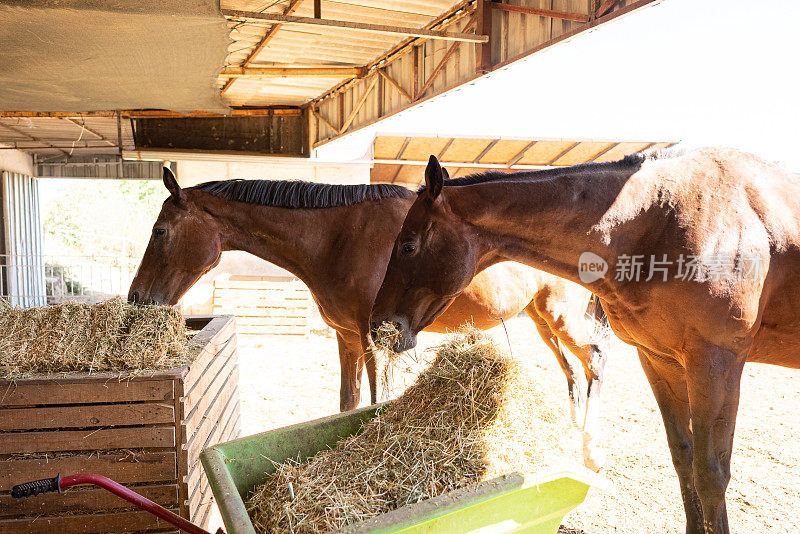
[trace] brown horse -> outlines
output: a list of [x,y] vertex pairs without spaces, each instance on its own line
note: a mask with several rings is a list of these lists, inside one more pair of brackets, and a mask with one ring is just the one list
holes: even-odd
[[623,161],[517,174],[514,181],[487,181],[480,174],[460,181],[465,186],[442,188],[441,168],[433,156],[426,171],[426,184],[405,219],[373,309],[372,324],[393,320],[403,331],[399,349],[413,346],[416,335],[478,272],[502,260],[519,261],[584,285],[599,297],[617,336],[638,348],[640,360],[662,412],[669,445],[679,480],[687,519],[687,532],[728,533],[725,493],[730,477],[730,464],[742,369],[746,361],[800,368],[800,180],[750,154],[727,149],[707,149],[681,156],[661,154],[627,156]]
[[[372,402],[376,401],[375,363],[369,331],[369,316],[401,223],[416,194],[402,187],[386,185],[345,186],[291,181],[229,181],[208,183],[181,190],[170,170],[164,169],[164,182],[170,193],[154,226],[152,236],[129,292],[132,301],[174,304],[200,276],[216,265],[223,250],[244,250],[286,269],[300,278],[310,289],[325,322],[337,332],[341,367],[340,409],[345,410],[358,406],[362,369],[366,364]],[[596,320],[583,314],[590,294],[584,288],[520,264],[507,262],[481,273],[427,329],[436,332],[450,331],[470,321],[478,328],[489,328],[525,309],[566,374],[575,422],[584,429],[587,464],[594,467],[599,463],[600,450],[593,450],[592,438],[596,439],[599,393],[605,356],[593,337]],[[562,351],[561,344],[577,355],[583,365],[589,389],[581,389],[577,373]]]

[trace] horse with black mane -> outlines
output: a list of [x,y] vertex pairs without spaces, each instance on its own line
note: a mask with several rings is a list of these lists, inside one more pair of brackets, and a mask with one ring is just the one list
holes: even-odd
[[[369,315],[404,216],[416,197],[414,192],[396,185],[332,185],[298,181],[236,180],[210,182],[182,189],[169,169],[164,169],[164,182],[170,193],[154,225],[152,235],[129,292],[130,301],[174,305],[196,280],[218,263],[223,250],[243,250],[283,268],[300,278],[309,288],[325,322],[336,331],[341,367],[340,410],[349,410],[358,406],[362,371],[366,365],[372,402],[377,400],[375,351],[369,332]],[[566,376],[575,422],[584,430],[586,464],[595,468],[603,461],[597,444],[599,399],[605,355],[595,336],[597,323],[605,320],[599,309],[596,316],[584,316],[590,293],[581,287],[517,263],[504,262],[479,275],[426,329],[437,332],[451,331],[470,321],[481,330],[492,327],[524,310],[532,318],[545,343],[553,351]],[[565,356],[562,345],[579,357],[589,386],[582,388],[577,370]]]

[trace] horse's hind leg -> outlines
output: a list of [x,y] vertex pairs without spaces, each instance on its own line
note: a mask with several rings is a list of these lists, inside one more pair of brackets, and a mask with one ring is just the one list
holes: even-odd
[[741,377],[746,357],[714,345],[707,345],[697,352],[686,355],[687,379],[694,444],[694,460],[693,465],[694,483],[702,505],[705,534],[725,534],[729,533],[725,499],[725,494],[730,478],[730,467],[736,418],[738,409]]
[[340,390],[340,411],[346,411],[351,410],[357,407],[360,401],[360,392],[361,380],[364,364],[364,358],[362,354],[361,342],[356,338],[355,342],[352,340],[343,338],[341,334],[337,332],[337,339],[339,351],[341,379]]
[[584,366],[587,382],[586,409],[584,420],[583,436],[584,460],[586,466],[596,471],[605,463],[605,452],[600,444],[602,437],[602,429],[600,421],[601,392],[605,365],[607,357],[604,351],[596,344],[590,344],[582,350],[588,353],[588,358],[581,360]]
[[554,354],[558,363],[566,377],[572,418],[576,425],[581,429],[583,428],[585,411],[583,408],[583,398],[581,390],[579,386],[578,376],[575,369],[565,356],[559,344],[559,340],[547,322],[539,313],[532,302],[524,310],[533,321],[543,341]]
[[695,486],[693,471],[693,455],[694,451],[689,409],[689,401],[684,369],[677,362],[673,362],[639,349],[639,358],[660,409],[666,432],[667,441],[678,478],[686,517],[686,534],[703,534],[703,513]]

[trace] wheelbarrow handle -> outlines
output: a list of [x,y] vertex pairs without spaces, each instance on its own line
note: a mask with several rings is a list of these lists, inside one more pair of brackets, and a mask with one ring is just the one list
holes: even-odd
[[52,492],[60,492],[60,474],[55,477],[28,482],[13,486],[11,492],[11,497],[16,498],[29,497],[29,496]]
[[[60,474],[54,478],[38,480],[17,485],[12,488],[12,497],[19,498],[47,492],[58,492],[62,489],[81,484],[91,484],[101,487],[175,526],[190,534],[210,534],[209,532],[126,487],[104,476],[89,473],[66,476],[62,478]],[[216,534],[225,534],[220,527]]]

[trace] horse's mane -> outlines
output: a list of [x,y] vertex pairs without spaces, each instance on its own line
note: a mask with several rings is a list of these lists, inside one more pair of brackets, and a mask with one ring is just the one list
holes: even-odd
[[296,180],[247,180],[237,179],[231,180],[205,182],[187,189],[201,190],[228,200],[274,207],[305,209],[315,209],[354,205],[366,201],[395,197],[400,198],[410,196],[410,192],[402,186],[387,184],[369,184],[345,185],[318,183]]
[[[608,162],[588,163],[542,170],[526,170],[514,172],[506,172],[499,170],[489,170],[474,173],[461,177],[444,180],[444,186],[465,186],[506,179],[547,178],[558,176],[567,173],[594,171],[622,168],[640,167],[645,161],[671,158],[680,155],[682,151],[660,149],[639,152],[627,155],[622,159]],[[417,190],[418,194],[427,188],[423,182]]]

